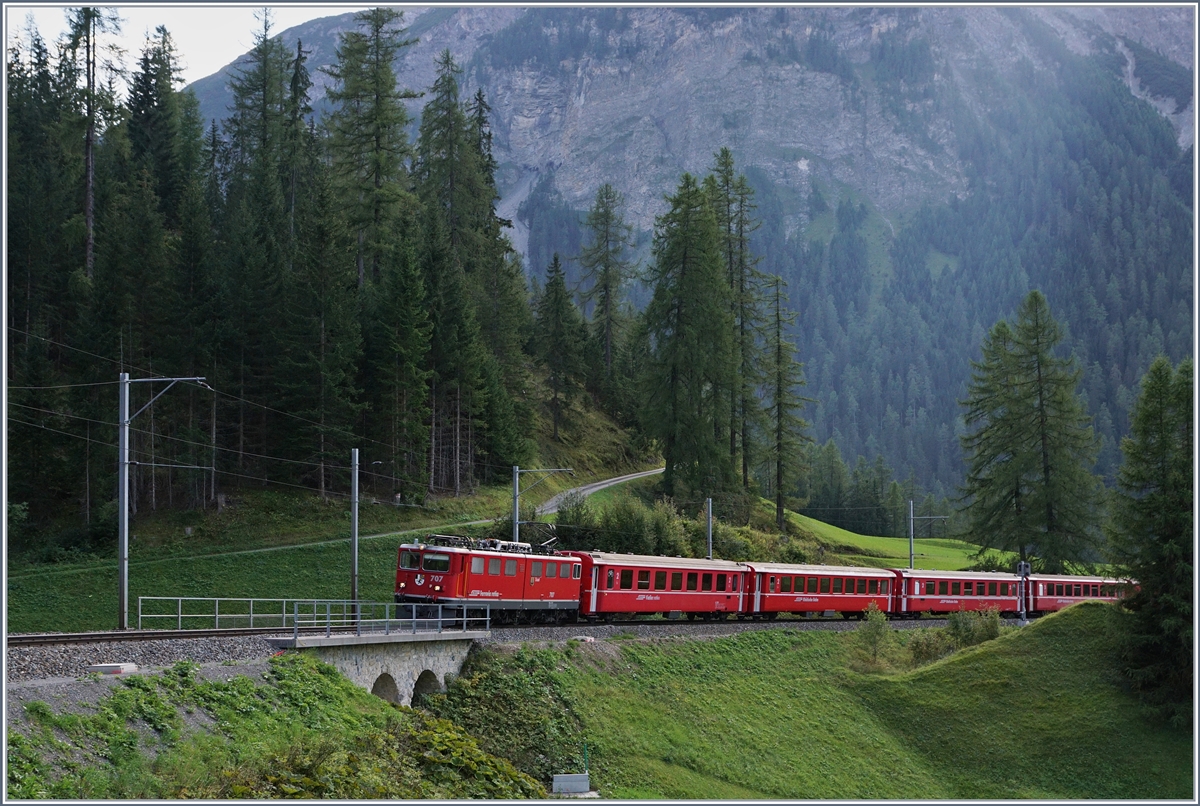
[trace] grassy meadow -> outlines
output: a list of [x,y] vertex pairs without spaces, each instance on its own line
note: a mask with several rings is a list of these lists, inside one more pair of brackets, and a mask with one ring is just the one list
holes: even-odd
[[[856,634],[775,630],[710,641],[630,641],[572,647],[562,676],[591,750],[591,780],[604,797],[647,799],[961,799],[1189,798],[1193,793],[1193,746],[1190,734],[1169,731],[1120,685],[1111,635],[1113,608],[1099,603],[1076,606],[934,663],[908,671],[855,670]],[[897,633],[895,642],[909,641],[916,631]],[[898,642],[890,654],[904,654]]]

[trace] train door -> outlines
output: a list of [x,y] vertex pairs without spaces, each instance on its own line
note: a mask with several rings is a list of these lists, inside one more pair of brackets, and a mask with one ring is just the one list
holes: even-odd
[[757,614],[762,612],[762,591],[764,574],[755,571],[754,579],[753,612]]

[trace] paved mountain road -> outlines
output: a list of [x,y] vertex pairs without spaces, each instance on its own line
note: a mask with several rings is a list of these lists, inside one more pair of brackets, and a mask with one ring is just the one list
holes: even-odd
[[567,490],[555,495],[538,508],[538,513],[542,515],[554,514],[563,500],[572,493],[581,493],[587,496],[600,490],[626,482],[662,473],[665,468],[657,468],[657,469],[630,474],[600,481]]

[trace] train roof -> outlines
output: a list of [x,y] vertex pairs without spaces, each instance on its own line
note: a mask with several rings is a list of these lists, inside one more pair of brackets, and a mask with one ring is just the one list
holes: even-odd
[[1002,577],[1012,579],[1020,578],[1014,572],[955,571],[912,569],[895,569],[895,571],[905,577],[921,577],[955,579],[971,578],[994,579]]
[[557,559],[561,561],[577,560],[578,558],[559,550],[527,543],[492,539],[477,539],[443,535],[428,535],[425,541],[412,540],[414,542],[401,544],[398,549],[423,550],[433,550],[450,553],[483,554],[510,557],[516,556],[546,559]]
[[591,558],[597,564],[624,566],[679,568],[701,570],[740,571],[745,570],[745,564],[724,560],[711,560],[703,558],[691,558],[628,554],[595,551],[587,552],[578,551],[570,553]]
[[1064,575],[1037,573],[1031,573],[1029,578],[1044,581],[1085,582],[1099,582],[1107,584],[1122,584],[1128,581],[1110,577],[1078,575]]
[[889,578],[893,576],[893,572],[889,569],[870,567],[838,566],[824,565],[791,564],[752,561],[745,564],[753,571],[783,574],[828,574],[832,573],[842,576],[872,576],[884,578]]

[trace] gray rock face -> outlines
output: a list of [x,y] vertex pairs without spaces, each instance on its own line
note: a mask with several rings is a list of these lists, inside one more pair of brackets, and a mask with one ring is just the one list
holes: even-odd
[[[731,147],[740,170],[753,166],[771,178],[784,197],[789,231],[804,225],[810,182],[819,181],[831,202],[848,193],[865,195],[886,217],[966,191],[955,120],[963,111],[979,117],[996,86],[1014,88],[1019,64],[1048,69],[1043,55],[1018,16],[1002,8],[749,8],[710,13],[674,8],[591,9],[536,10],[506,7],[406,9],[405,23],[420,42],[406,49],[396,70],[402,86],[422,90],[433,83],[435,55],[448,48],[464,70],[464,99],[481,84],[493,109],[494,145],[506,217],[510,218],[539,175],[552,170],[565,201],[577,209],[588,209],[598,185],[609,181],[626,196],[628,221],[647,231],[683,172],[706,173],[721,146]],[[1104,36],[1126,35],[1191,68],[1194,58],[1193,7],[1065,8],[1027,10],[1075,52],[1090,52]],[[927,42],[935,73],[916,88],[879,81],[870,54],[883,36],[892,42]],[[332,59],[337,33],[353,24],[352,15],[340,15],[282,32],[286,43],[301,38],[315,49],[309,63],[318,102],[328,80],[316,68]],[[562,51],[558,63],[497,57],[497,38],[514,30],[523,38],[561,42],[574,32],[586,32],[585,45]],[[823,30],[849,68],[842,76],[812,68],[803,54],[812,32]],[[1156,104],[1174,124],[1184,148],[1193,141],[1194,101],[1177,114],[1169,101]],[[221,74],[196,83],[206,116],[222,116]],[[1133,92],[1146,96],[1129,67],[1125,77]],[[414,119],[425,101],[411,101]]]

